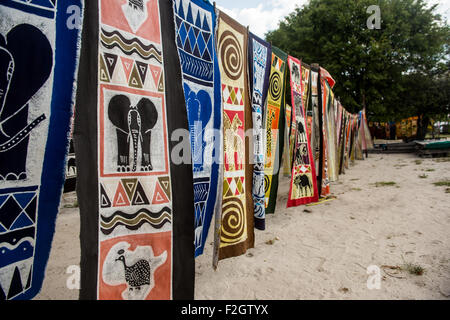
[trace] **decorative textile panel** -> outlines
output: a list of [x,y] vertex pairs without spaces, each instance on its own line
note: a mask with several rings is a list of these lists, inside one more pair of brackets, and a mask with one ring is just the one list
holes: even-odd
[[318,201],[318,194],[315,167],[307,127],[307,123],[305,115],[305,110],[304,101],[306,101],[303,96],[308,72],[303,72],[301,63],[298,59],[288,56],[288,62],[290,73],[290,77],[291,95],[293,107],[293,120],[297,129],[295,138],[294,153],[290,188],[287,208]]
[[333,92],[329,86],[327,88],[329,92],[329,99],[328,103],[326,107],[326,128],[327,132],[328,162],[328,170],[329,178],[330,182],[334,182],[338,180],[337,159],[337,143],[335,127],[336,125],[334,103],[335,105],[335,97]]
[[369,128],[365,109],[363,109],[363,118],[364,132],[366,144],[366,150],[373,149],[373,143]]
[[291,171],[286,175],[290,177],[291,177],[292,167],[293,157],[294,155],[295,143],[297,128],[292,109],[293,109],[291,106],[291,118],[290,131],[288,136],[289,138],[289,142],[288,146],[289,146],[288,150],[288,154],[289,166]]
[[77,187],[81,218],[81,284],[80,299],[121,300],[143,300],[194,299],[194,215],[192,165],[181,163],[178,152],[173,152],[177,143],[174,131],[188,128],[188,123],[175,38],[173,7],[170,1],[145,0],[141,1],[111,0],[87,1],[81,55],[74,137],[78,171],[78,183]]
[[349,160],[351,149],[350,144],[351,146],[351,141],[352,121],[352,117],[350,113],[346,111],[345,110],[347,120],[346,124],[345,143],[345,144],[344,165],[345,169],[349,169]]
[[272,50],[270,44],[249,32],[249,47],[248,51],[249,71],[249,80],[252,103],[253,129],[253,142],[254,146],[253,153],[254,160],[253,173],[253,190],[254,212],[254,220],[255,228],[261,230],[265,230],[265,187],[264,170],[265,154],[264,150],[265,146],[264,126],[263,117],[265,112],[264,108],[266,104],[269,82],[269,78],[271,67]]
[[80,26],[73,23],[73,16],[67,13],[71,4],[77,9],[76,19],[83,13],[83,1],[19,1],[3,0],[0,5],[0,206],[0,300],[28,300],[34,298],[41,289],[45,274],[45,269],[49,256],[61,197],[65,178],[65,166],[69,143],[70,123],[74,102],[74,84],[76,76],[80,37]]
[[285,101],[285,78],[286,72],[287,54],[274,46],[272,49],[272,58],[270,78],[268,94],[268,100],[265,118],[266,138],[265,180],[265,191],[266,213],[274,213],[275,211],[278,187],[278,181],[282,154],[284,143],[284,137],[285,113],[284,109]]
[[316,174],[318,182],[318,189],[320,193],[319,185],[321,184],[320,160],[321,148],[321,139],[319,117],[320,108],[319,107],[319,70],[316,66],[311,66],[311,105],[312,115],[310,119],[307,120],[311,122],[311,132],[310,136],[311,142],[311,148],[313,153],[314,163],[316,170]]
[[176,34],[176,40],[183,78],[183,84],[189,123],[193,168],[194,186],[195,224],[195,257],[202,255],[212,219],[216,208],[221,209],[221,197],[218,192],[221,149],[220,137],[215,137],[216,133],[220,132],[222,124],[221,89],[220,73],[215,48],[216,15],[213,6],[207,2],[200,0],[173,0]]
[[339,174],[341,174],[345,173],[344,161],[345,157],[345,144],[346,122],[346,118],[345,111],[341,104],[339,102],[338,106],[339,110],[338,114],[340,119],[339,124],[339,132],[338,153],[338,161]]
[[321,130],[321,151],[319,169],[321,174],[319,184],[320,197],[325,197],[329,195],[330,191],[329,164],[329,156],[330,158],[328,143],[329,145],[329,137],[327,128],[328,126],[328,107],[330,100],[330,91],[332,86],[335,82],[334,81],[326,70],[320,67],[319,75],[320,87],[319,85],[320,93],[319,99],[320,113],[320,117],[319,121]]
[[283,168],[283,175],[287,177],[290,176],[292,168],[291,167],[290,155],[291,147],[291,143],[290,134],[292,130],[292,108],[289,104],[285,104],[285,122],[284,145],[282,158]]
[[215,249],[214,256],[214,267],[219,260],[241,255],[254,246],[254,210],[252,190],[253,168],[249,160],[249,145],[246,141],[245,133],[247,129],[252,128],[252,111],[248,97],[247,60],[248,37],[247,29],[220,11],[219,17],[217,39],[217,46],[222,85],[224,156],[224,169],[222,213],[220,219],[220,228],[216,227]]

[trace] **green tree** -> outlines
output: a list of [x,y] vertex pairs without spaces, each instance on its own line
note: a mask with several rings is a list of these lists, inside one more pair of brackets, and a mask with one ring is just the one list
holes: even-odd
[[[266,34],[267,41],[282,49],[291,55],[300,58],[308,63],[318,63],[330,72],[337,83],[334,90],[341,102],[348,111],[355,112],[365,107],[369,116],[374,120],[382,121],[391,120],[407,115],[426,115],[445,112],[442,102],[442,97],[418,106],[418,101],[423,102],[434,92],[434,83],[445,83],[443,74],[448,70],[450,29],[448,25],[436,12],[436,5],[428,8],[425,0],[311,0],[305,5],[295,10],[280,23],[279,28]],[[371,15],[366,9],[373,4],[379,5],[381,16],[381,29],[371,29],[367,28],[367,20]],[[425,80],[426,85],[422,87],[417,81]],[[422,89],[417,92],[417,86]]]

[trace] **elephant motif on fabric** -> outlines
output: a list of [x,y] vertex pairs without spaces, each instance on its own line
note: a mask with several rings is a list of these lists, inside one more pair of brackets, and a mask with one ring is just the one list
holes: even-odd
[[25,180],[27,176],[26,164],[30,134],[34,128],[46,119],[45,113],[28,122],[30,108],[47,107],[43,105],[32,105],[33,98],[49,79],[53,65],[53,52],[49,40],[38,28],[28,24],[20,24],[11,29],[4,37],[0,34],[0,180]]
[[156,125],[158,118],[158,112],[153,102],[147,98],[140,99],[136,106],[132,105],[130,99],[125,95],[116,95],[110,100],[108,108],[108,116],[112,124],[116,127],[117,141],[117,172],[137,172],[138,151],[141,150],[141,162],[140,171],[148,172],[153,170],[151,155],[151,138],[152,130]]
[[210,121],[212,113],[212,104],[210,94],[204,90],[201,90],[196,93],[186,84],[184,84],[185,99],[187,106],[192,153],[193,167],[194,171],[203,171],[205,159],[205,149],[207,144],[205,140],[205,131],[206,127]]

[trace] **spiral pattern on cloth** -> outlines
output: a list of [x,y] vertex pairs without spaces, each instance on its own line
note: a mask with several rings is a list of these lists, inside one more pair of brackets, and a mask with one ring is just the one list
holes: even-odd
[[271,181],[269,176],[267,175],[266,174],[264,178],[265,180],[265,192],[266,194],[269,190],[271,185]]
[[224,200],[223,205],[222,227],[221,234],[221,242],[227,245],[233,244],[241,242],[242,239],[245,232],[246,221],[245,220],[245,212],[244,207],[242,201],[238,198],[230,198]]
[[230,31],[224,31],[221,36],[219,40],[219,52],[224,70],[225,74],[232,80],[238,80],[241,76],[243,71],[244,63],[243,56],[242,52],[243,52],[242,48],[238,40],[234,34]]
[[279,73],[277,72],[273,72],[270,77],[270,81],[269,90],[271,96],[274,101],[276,101],[280,99],[282,92],[282,88],[283,86],[281,77]]

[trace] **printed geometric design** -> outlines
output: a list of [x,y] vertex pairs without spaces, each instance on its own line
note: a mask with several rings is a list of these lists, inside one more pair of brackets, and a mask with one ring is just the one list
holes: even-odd
[[[180,49],[179,52],[180,62],[184,76],[190,76],[194,79],[200,79],[204,81],[213,81],[214,75],[214,70],[213,63],[210,63],[197,58],[190,55]],[[206,85],[205,83],[201,83],[202,85]]]
[[158,86],[158,91],[160,92],[164,92],[164,87],[165,89],[164,82],[164,75],[162,74],[160,78],[160,80]]
[[210,179],[209,177],[207,178],[195,178],[194,181],[194,202],[197,203],[202,202],[206,202],[208,197],[209,187],[210,183]]
[[277,56],[273,54],[272,61],[272,67],[274,67],[277,71],[284,72],[285,62]]
[[9,197],[7,201],[1,205],[0,210],[0,222],[6,229],[10,229],[10,228],[16,219],[21,213],[23,209],[20,207],[13,197]]
[[4,268],[0,270],[4,276],[0,283],[0,300],[9,300],[13,298],[27,290],[31,287],[32,269],[32,259],[29,259],[24,262],[19,263],[18,265]]
[[[203,215],[206,203],[204,202],[197,202],[194,204],[195,212],[195,218],[196,216],[195,226],[197,226],[197,228],[204,225],[203,224],[204,220],[203,222],[204,215]],[[196,243],[202,242],[200,241],[196,241]],[[197,237],[197,234],[196,235]]]
[[[140,61],[120,56],[122,67],[118,67],[124,70],[122,75],[115,74],[117,75],[114,76],[119,56],[111,53],[104,53],[99,55],[99,77],[102,82],[112,82],[114,77],[114,82],[121,82],[126,81],[127,86],[134,88],[142,89],[146,83],[146,79],[149,67],[149,65]],[[162,70],[160,66],[150,65],[150,68],[152,72],[152,77],[154,80],[155,86],[158,87]],[[125,80],[124,80],[123,74],[125,76]]]
[[114,73],[115,68],[117,64],[118,56],[114,54],[108,53],[103,53],[104,60],[104,64],[106,67],[108,71],[109,78],[112,78]]
[[56,0],[18,0],[20,1],[15,0],[18,2],[21,2],[29,4],[31,6],[36,7],[40,7],[48,9],[55,9],[56,7]]
[[234,178],[237,188],[235,195],[237,195],[236,196],[244,193],[244,186],[243,188],[244,182],[244,177],[237,177],[235,178]]
[[132,69],[128,85],[131,87],[140,89],[143,88],[143,83],[141,79],[140,74],[138,71],[137,65],[135,64]]
[[100,55],[99,72],[99,76],[101,81],[108,82],[110,82],[110,77],[107,70],[106,65],[106,64],[102,55]]
[[135,60],[137,70],[139,74],[140,78],[142,82],[142,84],[145,84],[145,81],[148,69],[148,65],[139,61]]
[[224,181],[224,193],[227,197],[232,196],[238,196],[244,193],[244,185],[245,177],[237,177],[233,178],[226,178]]
[[137,178],[133,178],[131,179],[122,179],[122,183],[124,187],[128,197],[128,199],[132,199],[137,187],[138,181],[138,179]]
[[130,202],[123,186],[121,182],[119,182],[114,198],[113,203],[113,207],[123,207],[130,206]]
[[[175,11],[176,16],[177,42],[178,48],[182,49],[187,53],[192,55],[197,58],[201,59],[208,62],[212,62],[213,47],[214,47],[210,24],[211,15],[203,10],[196,8],[190,1],[180,0],[178,7]],[[187,13],[185,17],[185,11],[187,8]]]
[[150,203],[141,184],[138,181],[135,191],[132,202],[130,203],[134,206],[143,205],[150,205]]
[[138,38],[134,37],[130,39],[126,38],[123,34],[116,30],[109,32],[102,27],[100,37],[102,46],[107,49],[113,50],[111,49],[117,48],[121,50],[125,55],[130,56],[133,54],[137,54],[141,58],[145,60],[153,60],[158,63],[162,64],[162,55],[159,48],[152,44],[147,45],[142,42]]
[[112,206],[112,204],[105,190],[103,185],[101,183],[100,188],[100,204],[101,208],[108,208]]
[[203,238],[204,236],[203,229],[205,225],[206,209],[206,202],[207,202],[210,189],[210,177],[206,178],[194,178],[194,197],[195,219],[195,247],[196,249],[201,247],[203,243]]
[[141,182],[136,178],[131,178],[127,179],[121,179],[118,183],[112,202],[110,196],[107,194],[106,189],[103,184],[100,184],[100,204],[101,208],[122,207],[131,206],[135,206],[150,205],[149,199]]
[[303,165],[299,167],[298,170],[298,174],[302,174],[309,173],[310,171],[310,167],[307,167]]
[[222,85],[222,93],[223,101],[228,104],[233,105],[243,106],[244,105],[243,96],[244,89],[242,88],[235,87],[224,85]]
[[149,65],[150,69],[150,72],[154,81],[155,86],[157,87],[159,84],[159,80],[162,72],[162,68],[159,66],[153,65]]
[[213,86],[204,82],[212,82],[214,79],[214,66],[213,62],[214,52],[214,38],[211,29],[212,17],[211,13],[204,10],[198,7],[190,1],[182,0],[175,0],[175,18],[177,35],[176,40],[179,53],[180,62],[184,77],[188,76],[190,80],[202,85]]
[[159,182],[157,182],[155,186],[155,190],[152,202],[152,204],[162,204],[169,203],[170,201],[166,195],[164,191]]
[[36,193],[32,192],[26,193],[18,193],[0,197],[0,232],[10,231],[34,225],[36,217],[37,202],[36,197]]
[[12,299],[30,288],[31,284],[31,272],[33,261],[36,229],[37,199],[37,187],[33,187],[21,192],[17,191],[14,193],[0,195],[0,300]]
[[224,179],[223,188],[223,196],[227,198],[233,196],[233,192],[227,179]]
[[131,231],[136,231],[146,224],[150,225],[154,229],[162,229],[166,223],[171,223],[172,219],[171,215],[172,211],[169,207],[165,207],[157,211],[152,211],[146,208],[142,208],[130,213],[126,213],[119,210],[107,217],[102,214],[100,218],[101,232],[105,235],[111,235],[117,227],[122,226]]
[[170,177],[159,177],[158,180],[162,188],[169,199],[170,201],[171,197],[171,190],[170,181]]
[[131,72],[133,67],[134,61],[131,59],[123,57],[121,57],[120,56],[123,67],[126,78],[127,81],[129,82]]

